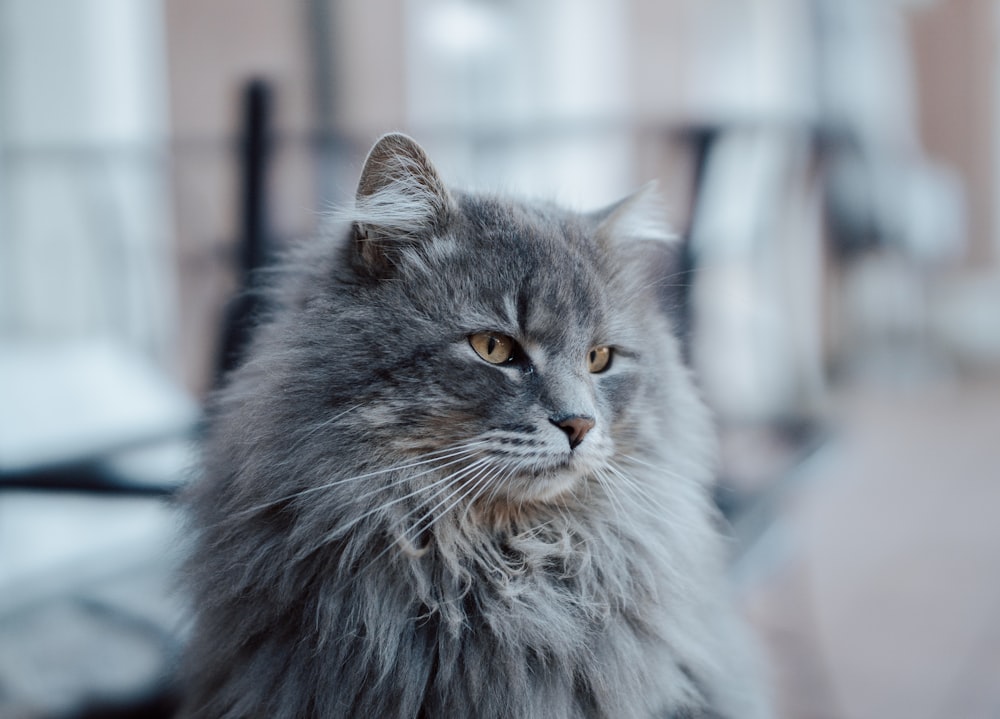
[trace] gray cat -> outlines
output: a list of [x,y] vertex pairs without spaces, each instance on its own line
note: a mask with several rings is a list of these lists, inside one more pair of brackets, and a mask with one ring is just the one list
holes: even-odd
[[725,595],[725,561],[709,494],[715,448],[710,420],[682,363],[663,303],[671,252],[647,192],[592,215],[447,190],[422,150],[403,134],[381,137],[367,158],[345,236],[318,239],[292,257],[275,292],[276,309],[259,330],[249,358],[212,402],[203,477],[189,493],[195,547],[186,574],[197,616],[186,664],[187,716],[295,718],[706,718],[747,719],[768,716]]

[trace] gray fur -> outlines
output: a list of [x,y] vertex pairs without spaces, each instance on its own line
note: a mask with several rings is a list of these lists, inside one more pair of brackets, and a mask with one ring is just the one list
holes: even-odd
[[[195,546],[185,574],[197,616],[187,662],[187,717],[567,718],[716,717],[747,719],[767,716],[725,596],[723,552],[708,494],[716,451],[709,418],[683,365],[659,298],[668,246],[653,239],[646,196],[591,216],[446,190],[422,151],[404,135],[380,139],[365,165],[348,231],[311,242],[292,258],[275,294],[277,308],[258,333],[249,358],[212,402],[202,478],[188,494]],[[527,355],[518,363],[494,367],[476,356],[466,338],[487,329],[516,337]],[[549,418],[565,414],[594,416],[597,424],[575,450]],[[608,372],[588,374],[584,358],[591,347],[604,344],[618,348]]]

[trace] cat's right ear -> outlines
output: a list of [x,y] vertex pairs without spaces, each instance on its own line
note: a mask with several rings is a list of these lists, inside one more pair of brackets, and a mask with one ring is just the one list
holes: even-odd
[[370,151],[363,167],[356,194],[354,210],[351,214],[353,239],[357,261],[370,273],[379,277],[390,275],[405,248],[426,240],[445,224],[453,206],[453,200],[424,151],[414,140],[399,132],[381,136]]

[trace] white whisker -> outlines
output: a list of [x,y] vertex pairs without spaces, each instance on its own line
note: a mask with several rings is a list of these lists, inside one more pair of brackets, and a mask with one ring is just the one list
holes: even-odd
[[[426,485],[421,486],[401,496],[380,504],[357,516],[347,523],[339,525],[326,535],[316,546],[321,546],[343,536],[356,525],[373,516],[384,512],[391,507],[423,494],[438,495],[438,488],[452,483],[472,471],[478,466],[488,461],[486,458],[480,458],[467,467],[462,468],[458,472],[446,475]],[[403,478],[407,481],[414,478],[428,473],[435,470],[427,470],[411,477]],[[403,519],[419,510],[419,507],[405,514]],[[384,491],[384,487],[379,489]]]
[[631,462],[670,476],[676,479],[683,481],[685,478],[681,475],[665,467],[652,464],[631,455],[622,454],[622,458]]
[[[398,541],[391,542],[385,547],[361,568],[356,573],[355,578],[359,577],[365,574],[371,567],[375,565],[397,546]],[[425,531],[442,518],[456,506],[464,500],[466,493],[456,499],[445,511],[440,513],[438,517],[426,527],[422,528],[414,534],[419,536],[420,532]],[[457,477],[468,476],[469,471],[474,471],[471,466],[461,470],[457,473],[444,478],[450,483],[455,481]],[[464,488],[459,487],[459,489],[452,492],[448,495],[444,501],[436,505],[435,509],[441,506]],[[429,515],[426,512],[414,525],[414,529]],[[405,514],[400,521],[404,520],[420,509],[418,508]],[[486,464],[488,458],[483,458],[476,463]],[[406,534],[405,530],[401,538],[406,539]],[[435,492],[435,496],[440,496],[440,492]],[[483,475],[479,481],[481,481],[487,475]]]
[[615,514],[617,520],[616,527],[623,527],[626,520],[626,512],[621,499],[616,492],[610,477],[602,470],[597,470],[593,475],[607,498],[612,510]]
[[[349,522],[339,525],[327,535],[326,541],[331,541],[336,538],[343,535],[358,524],[371,517],[384,512],[389,508],[424,494],[436,494],[438,489],[443,486],[450,485],[453,480],[453,475],[449,474],[439,478],[428,484],[422,485],[403,495],[384,502],[353,518]],[[370,497],[388,488],[387,487],[381,487],[366,494]],[[413,478],[407,477],[400,480],[400,484]]]
[[[476,452],[462,452],[452,456],[447,462],[432,466],[417,473],[400,477],[394,482],[374,488],[351,499],[356,503],[379,494],[401,482],[409,482],[452,466],[466,462]],[[400,471],[409,467],[426,464],[429,462],[422,462],[398,468]],[[441,481],[446,481],[447,477],[432,483],[436,484]],[[474,460],[473,464],[477,464],[484,459]],[[407,497],[420,492],[420,487],[415,492]],[[442,458],[435,458],[435,461]]]
[[668,506],[662,498],[657,497],[647,488],[643,487],[638,480],[625,473],[622,469],[613,463],[608,463],[607,468],[614,476],[630,490],[621,496],[629,498],[630,502],[635,508],[649,517],[659,522],[666,519],[676,526],[683,527],[692,527],[691,523],[678,514],[675,508]]
[[[358,475],[343,477],[323,484],[305,488],[270,501],[259,504],[241,511],[233,516],[239,517],[259,512],[270,507],[345,484],[359,481],[395,472],[400,472],[438,462],[443,459],[448,459],[452,461],[432,467],[415,475],[411,475],[406,479],[413,479],[461,462],[480,451],[479,447],[485,442],[472,442],[457,448],[451,448],[447,450],[439,450],[427,453],[423,459],[405,464],[386,467]],[[432,456],[436,454],[441,456]]]
[[[290,457],[294,456],[297,449],[310,438],[322,430],[328,428],[346,415],[364,405],[357,404],[342,411],[330,418],[324,420],[311,428],[299,436],[286,453]],[[282,465],[286,464],[291,460],[286,460],[280,463]]]
[[[489,469],[489,458],[484,458],[464,469],[462,472],[451,478],[454,483],[461,479],[465,481],[461,484],[443,500],[430,509],[414,523],[413,528],[416,535],[433,525],[433,521],[426,527],[421,530],[420,525],[429,517],[433,517],[434,513],[441,507],[449,502],[454,496],[468,487],[470,483],[474,483],[480,481],[484,475]],[[451,510],[447,510],[441,513],[442,516]],[[471,478],[467,479],[471,473]]]
[[498,499],[500,491],[505,487],[510,480],[517,472],[516,467],[507,466],[504,473],[497,478],[492,484],[493,484],[488,501],[488,503],[493,503]]
[[487,466],[477,477],[463,487],[464,491],[445,508],[435,516],[431,516],[431,521],[425,526],[419,529],[417,533],[429,530],[463,502],[468,506],[472,504],[478,497],[480,488],[488,487],[491,479]]

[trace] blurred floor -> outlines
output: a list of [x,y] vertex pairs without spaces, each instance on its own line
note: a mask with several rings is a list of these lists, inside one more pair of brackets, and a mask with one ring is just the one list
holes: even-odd
[[92,717],[151,719],[165,715],[160,696],[180,650],[179,632],[185,626],[181,601],[174,590],[173,572],[182,547],[178,519],[172,506],[160,497],[73,492],[0,489],[0,719],[85,719]]
[[761,633],[772,664],[781,719],[995,719],[1000,716],[1000,376],[911,391],[861,388],[845,392],[836,403],[834,429],[829,443],[803,466],[799,480],[782,503],[777,519],[747,560],[756,566],[745,592],[749,612]]

